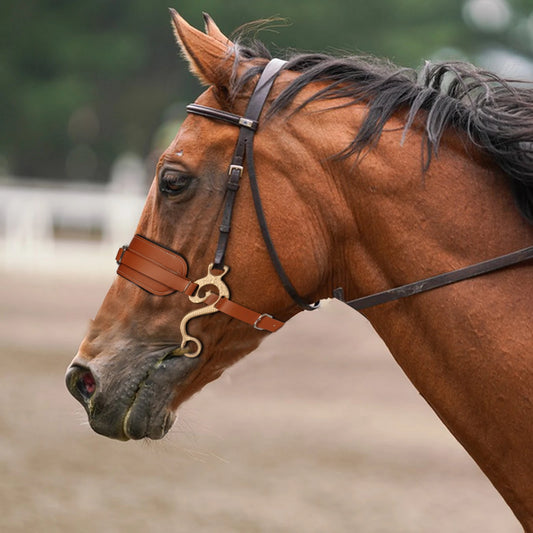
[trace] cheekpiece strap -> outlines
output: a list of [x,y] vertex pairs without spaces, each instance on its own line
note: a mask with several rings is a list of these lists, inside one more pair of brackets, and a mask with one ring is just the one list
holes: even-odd
[[241,116],[213,108],[196,104],[187,105],[187,111],[207,118],[224,121],[236,126],[240,127],[240,132],[228,172],[228,178],[225,203],[221,223],[219,229],[219,238],[215,252],[214,269],[222,270],[230,233],[233,210],[236,194],[239,188],[240,180],[242,176],[246,151],[252,149],[253,139],[258,126],[258,121],[273,84],[279,72],[285,64],[284,60],[275,58],[268,63],[262,73],[256,85],[248,103],[245,116]]

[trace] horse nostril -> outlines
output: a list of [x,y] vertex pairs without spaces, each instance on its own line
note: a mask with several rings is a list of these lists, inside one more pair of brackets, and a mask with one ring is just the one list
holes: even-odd
[[71,394],[83,403],[87,403],[95,392],[96,388],[96,381],[90,370],[86,368],[78,366],[72,366],[68,371],[66,377],[66,385]]
[[76,386],[78,390],[83,396],[87,398],[87,399],[91,397],[95,390],[96,386],[94,378],[90,371],[84,371],[81,375],[77,381]]

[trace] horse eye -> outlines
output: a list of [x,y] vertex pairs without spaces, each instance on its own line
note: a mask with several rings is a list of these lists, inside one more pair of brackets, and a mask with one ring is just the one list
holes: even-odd
[[159,188],[160,192],[169,196],[176,196],[184,192],[188,188],[192,181],[193,177],[175,170],[164,169],[162,170],[159,182]]

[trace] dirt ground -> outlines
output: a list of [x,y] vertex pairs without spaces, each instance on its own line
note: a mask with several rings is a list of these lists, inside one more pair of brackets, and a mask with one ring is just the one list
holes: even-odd
[[118,443],[92,433],[82,409],[64,388],[64,373],[111,280],[112,263],[108,274],[85,282],[72,276],[0,274],[0,532],[97,532],[316,533],[322,532],[393,533],[517,533],[522,530],[505,503],[408,382],[369,325],[354,312],[337,303],[327,303],[319,312],[297,315],[284,330],[266,340],[260,349],[184,405],[170,435],[162,441]]

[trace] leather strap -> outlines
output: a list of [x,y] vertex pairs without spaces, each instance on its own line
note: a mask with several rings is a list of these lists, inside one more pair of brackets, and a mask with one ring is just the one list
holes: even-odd
[[[253,159],[253,144],[254,134],[258,126],[258,120],[275,78],[285,62],[274,58],[265,68],[249,102],[245,117],[197,104],[187,106],[188,112],[229,123],[240,127],[239,137],[230,166],[225,205],[215,259],[215,267],[223,267],[236,192],[242,175],[245,155],[256,213],[264,240],[272,262],[285,289],[299,306],[311,310],[316,309],[316,305],[308,305],[299,295],[283,269],[270,235],[260,197]],[[163,296],[178,292],[193,296],[199,286],[187,278],[188,264],[181,255],[139,235],[135,235],[130,244],[119,249],[116,259],[119,265],[117,273],[150,293]],[[334,296],[356,310],[361,310],[434,289],[533,259],[533,246],[450,272],[360,298],[345,302],[342,287],[334,290]],[[281,328],[284,323],[267,314],[261,314],[214,293],[203,302],[207,305],[215,304],[217,310],[253,326],[257,329],[273,332]]]
[[248,128],[254,131],[257,130],[258,124],[257,120],[254,120],[250,118],[246,118],[229,112],[194,103],[187,105],[186,109],[188,112],[209,118],[227,122],[236,126]]
[[[187,278],[187,264],[183,256],[156,243],[140,235],[135,235],[129,246],[124,246],[118,250],[116,258],[118,265],[117,273],[124,278],[150,293],[160,296],[165,296],[178,292],[193,296],[199,285]],[[218,294],[213,294],[202,303],[210,305],[216,302],[215,307],[221,312],[253,326],[257,329],[272,332],[278,331],[284,323],[275,319],[271,315],[259,313],[234,302],[227,298],[219,298]]]
[[309,305],[300,295],[294,286],[286,272],[277,253],[276,249],[269,231],[262,203],[254,165],[253,152],[251,149],[247,151],[247,163],[250,185],[256,214],[265,245],[269,254],[272,263],[285,290],[291,297],[296,304],[303,309],[310,311],[314,310],[318,308],[318,302]]
[[245,154],[252,150],[254,135],[258,125],[258,121],[273,84],[280,70],[286,62],[279,59],[272,59],[266,66],[261,75],[248,102],[244,117],[214,108],[195,104],[187,105],[187,111],[207,118],[223,121],[241,127],[228,172],[228,181],[226,187],[226,196],[222,219],[219,229],[219,236],[214,261],[214,269],[222,270],[230,233],[233,210],[235,199],[243,169]]
[[356,310],[360,310],[379,305],[424,292],[485,274],[533,259],[533,246],[532,246],[450,272],[438,275],[371,295],[345,302],[341,288],[334,290],[334,297],[342,301],[351,307]]
[[[249,135],[248,148],[246,151],[246,157],[248,173],[255,209],[262,235],[270,257],[282,284],[286,291],[297,305],[302,308],[308,310],[314,310],[318,307],[315,304],[309,305],[298,293],[285,271],[273,243],[269,230],[261,200],[255,169],[253,154],[253,142],[254,138],[253,132]],[[261,77],[257,84],[253,94],[249,102],[247,110],[247,116],[255,117],[259,118],[260,114],[275,78],[285,62],[279,59],[272,59],[265,68]]]
[[117,273],[148,292],[161,296],[165,296],[177,292],[181,292],[187,295],[192,295],[198,286],[186,277],[188,268],[186,260],[179,254],[167,249],[140,235],[135,235],[130,244],[119,249],[116,258],[118,265]]
[[270,315],[265,313],[262,314],[251,310],[224,297],[221,298],[216,302],[218,295],[213,295],[205,300],[205,304],[209,305],[210,304],[215,303],[215,307],[220,311],[225,314],[255,327],[255,329],[273,332],[277,331],[282,327],[284,323],[274,318]]
[[284,269],[271,237],[262,204],[255,169],[253,155],[253,146],[254,136],[263,107],[277,75],[286,62],[279,59],[272,59],[266,66],[256,86],[248,103],[244,117],[216,109],[196,104],[187,105],[187,111],[204,117],[223,121],[240,126],[240,131],[230,166],[226,194],[226,199],[220,226],[220,233],[215,255],[214,268],[221,270],[224,265],[224,259],[228,242],[235,199],[243,169],[245,156],[247,164],[248,172],[254,204],[258,221],[267,250],[280,280],[284,288],[298,306],[307,310],[314,310],[318,307],[317,303],[309,304],[300,296]]
[[[265,67],[248,103],[244,117],[198,104],[191,104],[186,107],[188,112],[212,119],[225,121],[240,128],[238,139],[229,169],[225,202],[213,269],[224,269],[224,260],[230,229],[235,198],[243,171],[244,160],[246,152],[252,152],[254,134],[258,126],[258,120],[275,79],[285,62],[274,58]],[[187,263],[181,255],[165,248],[140,235],[135,235],[129,246],[124,246],[118,251],[116,259],[119,265],[117,273],[143,289],[153,294],[164,296],[177,292],[193,295],[199,286],[187,278]],[[265,313],[258,313],[217,294],[213,294],[204,301],[205,306],[215,304],[216,309],[232,317],[254,326],[256,329],[273,332],[279,330],[284,323]]]

